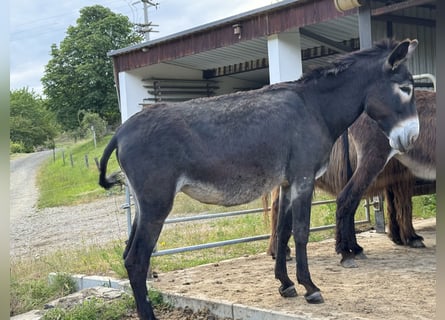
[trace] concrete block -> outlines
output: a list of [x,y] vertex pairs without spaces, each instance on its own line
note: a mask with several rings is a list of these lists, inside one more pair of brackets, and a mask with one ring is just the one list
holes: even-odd
[[203,300],[201,299],[188,297],[174,294],[166,293],[161,293],[165,301],[172,304],[177,308],[183,308],[187,307],[195,311],[202,310],[206,308],[213,314],[219,317],[229,318],[233,318],[232,306],[230,303],[226,303],[219,301]]
[[233,319],[236,320],[310,320],[311,318],[307,316],[297,315],[292,315],[258,308],[250,307],[243,305],[237,304],[233,304]]

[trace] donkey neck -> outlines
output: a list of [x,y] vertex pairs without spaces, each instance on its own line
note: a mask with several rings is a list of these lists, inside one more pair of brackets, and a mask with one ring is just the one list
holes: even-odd
[[368,75],[363,76],[363,72],[351,66],[349,69],[334,75],[328,75],[306,84],[307,86],[303,91],[306,100],[312,100],[311,102],[316,105],[320,111],[320,116],[322,117],[334,140],[336,140],[364,111],[366,96],[368,87],[375,79],[369,78]]

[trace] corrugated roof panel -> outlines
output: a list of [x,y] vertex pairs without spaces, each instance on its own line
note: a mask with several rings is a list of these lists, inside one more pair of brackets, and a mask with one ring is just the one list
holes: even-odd
[[243,62],[267,57],[267,40],[264,38],[257,39],[241,42],[231,46],[216,49],[177,59],[169,62],[171,64],[201,70],[210,69],[226,65],[229,65]]
[[[235,64],[258,59],[267,58],[268,53],[266,36],[252,40],[242,41],[233,45],[220,48],[199,53],[173,60],[167,63],[197,70],[202,70],[211,69],[223,66]],[[356,15],[352,15],[311,26],[305,27],[307,29],[331,40],[338,42],[358,37],[358,20]],[[302,49],[318,47],[322,44],[318,41],[302,35],[300,40]],[[308,64],[315,65],[321,65],[333,59],[331,57],[325,57],[311,60]]]
[[307,27],[307,29],[319,35],[327,38],[331,40],[339,42],[340,41],[347,40],[358,37],[358,15],[351,15],[340,18],[312,25]]

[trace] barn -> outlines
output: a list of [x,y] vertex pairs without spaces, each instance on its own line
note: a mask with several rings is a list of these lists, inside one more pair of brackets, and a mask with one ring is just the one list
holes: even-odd
[[283,0],[271,5],[229,17],[161,38],[108,52],[113,62],[118,99],[123,121],[146,105],[161,101],[180,101],[198,97],[217,95],[243,90],[255,89],[267,84],[297,79],[308,69],[322,65],[340,54],[372,46],[373,41],[386,37],[393,37],[400,40],[406,38],[417,38],[420,44],[409,66],[412,73],[419,76],[419,86],[433,86],[435,82],[436,36],[436,0]]

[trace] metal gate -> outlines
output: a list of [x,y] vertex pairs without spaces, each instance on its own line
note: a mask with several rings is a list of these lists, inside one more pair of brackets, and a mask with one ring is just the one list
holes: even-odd
[[[260,235],[240,238],[200,244],[191,246],[168,249],[153,252],[152,257],[179,253],[225,246],[255,241],[265,240],[269,239],[270,234],[266,234],[264,235]],[[191,216],[166,219],[165,224],[185,223],[193,221],[203,220],[224,218],[250,214],[255,214],[264,212],[263,208],[256,209],[251,209],[219,213],[203,214],[199,214]],[[381,197],[374,197],[370,202],[369,199],[365,199],[365,219],[355,222],[356,225],[363,224],[371,222],[370,215],[370,207],[373,206],[376,216],[376,228],[377,232],[382,232],[381,222],[377,215],[382,207],[381,202]],[[126,203],[122,205],[122,208],[127,210],[128,235],[131,231],[132,216],[131,209],[131,197],[127,187],[126,190]],[[314,232],[336,228],[334,224],[316,227],[310,228],[310,232]],[[312,202],[312,206],[321,205],[331,203],[335,203],[335,199],[330,200],[316,201]],[[381,211],[381,215],[383,218],[383,211]],[[384,230],[384,223],[383,225],[383,232]]]

